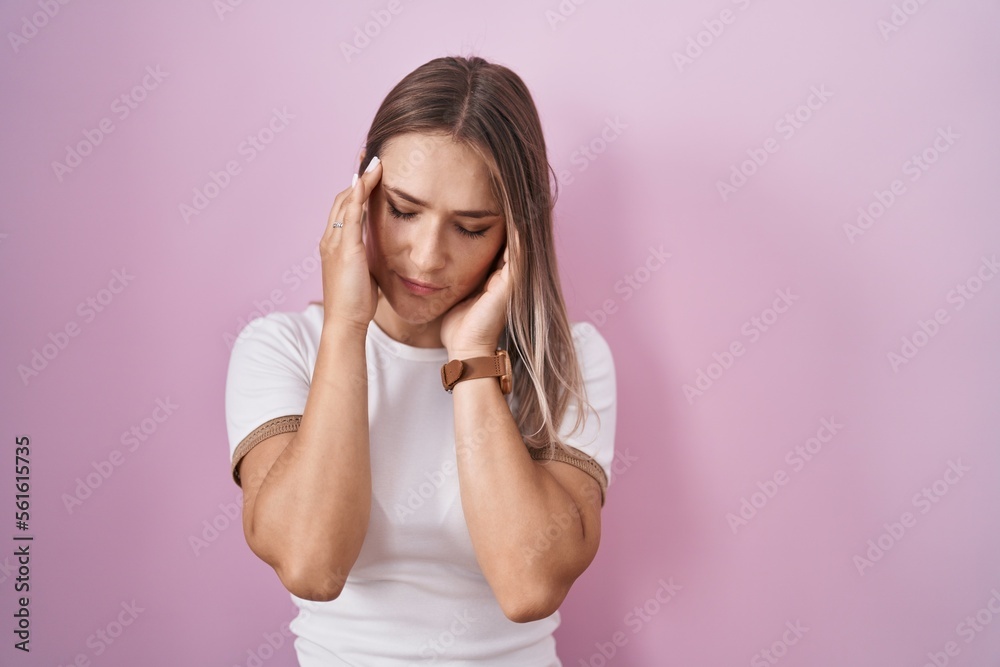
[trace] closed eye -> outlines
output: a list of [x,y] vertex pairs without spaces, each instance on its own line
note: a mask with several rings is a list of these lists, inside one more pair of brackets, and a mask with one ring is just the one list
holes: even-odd
[[413,212],[409,213],[403,213],[396,209],[392,204],[387,201],[388,207],[392,216],[401,219],[410,219],[416,216],[416,213]]
[[[414,212],[404,213],[400,211],[387,200],[386,201],[389,211],[392,216],[398,219],[407,220],[414,218],[418,213]],[[485,236],[485,230],[475,231],[469,230],[457,224],[455,226],[458,231],[463,235],[470,238],[481,238]]]
[[485,236],[485,230],[475,231],[468,230],[456,224],[456,229],[458,229],[460,233],[468,237],[475,238],[480,238]]

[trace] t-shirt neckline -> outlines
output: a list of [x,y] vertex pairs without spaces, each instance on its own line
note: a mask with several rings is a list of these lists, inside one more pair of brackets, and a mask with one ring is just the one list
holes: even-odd
[[369,334],[378,343],[392,354],[399,357],[419,361],[431,361],[441,363],[448,362],[447,349],[443,347],[435,348],[417,347],[402,343],[392,338],[372,319],[369,325]]
[[[391,354],[400,358],[421,361],[443,363],[449,361],[446,347],[432,348],[416,347],[399,342],[392,338],[372,319],[369,324],[368,334],[371,339]],[[310,305],[317,307],[317,312],[321,313],[323,305],[314,303]]]

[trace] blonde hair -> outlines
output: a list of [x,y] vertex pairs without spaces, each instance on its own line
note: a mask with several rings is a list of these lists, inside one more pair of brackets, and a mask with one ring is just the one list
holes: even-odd
[[[359,174],[392,137],[406,133],[443,134],[475,150],[489,167],[494,198],[502,207],[509,241],[517,235],[519,247],[509,246],[510,275],[515,280],[507,306],[507,324],[501,337],[501,347],[506,347],[512,364],[516,423],[529,448],[557,448],[578,459],[578,450],[568,450],[558,431],[572,401],[576,401],[577,417],[567,436],[580,430],[586,417],[584,405],[589,406],[558,276],[553,233],[553,210],[559,184],[548,162],[545,143],[537,110],[523,79],[509,69],[478,56],[434,58],[405,76],[386,96],[375,115],[367,135]],[[550,193],[550,171],[557,191],[555,197]],[[419,154],[410,158],[418,164]]]

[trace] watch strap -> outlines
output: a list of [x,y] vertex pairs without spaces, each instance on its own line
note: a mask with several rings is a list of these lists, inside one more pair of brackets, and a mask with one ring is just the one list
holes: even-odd
[[442,384],[447,391],[451,392],[455,384],[465,380],[486,377],[495,377],[499,378],[507,374],[509,366],[505,350],[498,350],[493,356],[476,357],[462,360],[457,359],[451,360],[442,366]]

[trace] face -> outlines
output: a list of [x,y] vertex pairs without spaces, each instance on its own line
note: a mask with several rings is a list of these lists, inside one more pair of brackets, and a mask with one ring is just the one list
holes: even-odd
[[[440,318],[453,306],[483,287],[505,247],[506,231],[500,205],[492,197],[488,167],[474,150],[445,136],[413,133],[394,137],[384,145],[380,155],[383,167],[382,177],[367,201],[366,251],[370,270],[384,295],[376,312],[376,322],[393,337],[417,346],[440,347]],[[423,289],[407,281],[431,286]]]

